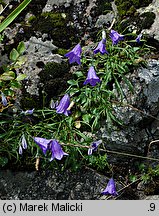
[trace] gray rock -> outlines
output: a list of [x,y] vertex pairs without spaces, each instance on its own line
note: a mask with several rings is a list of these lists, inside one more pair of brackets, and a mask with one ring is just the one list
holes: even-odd
[[[121,162],[125,163],[134,158],[140,156],[144,156],[157,158],[157,154],[159,153],[158,145],[151,146],[151,150],[150,153],[147,149],[151,141],[158,139],[159,132],[158,127],[159,93],[159,61],[155,60],[149,60],[147,68],[142,68],[138,69],[137,73],[129,74],[129,78],[134,85],[134,90],[136,90],[133,95],[129,91],[127,87],[123,82],[122,86],[125,96],[124,105],[122,106],[114,103],[114,108],[117,116],[123,123],[123,125],[119,127],[115,126],[108,127],[108,122],[103,122],[103,125],[98,133],[100,138],[102,137],[106,147],[110,151],[116,151],[116,156],[109,154],[108,155],[109,162],[116,163]],[[128,156],[126,158],[126,154],[133,154]],[[120,155],[117,155],[119,151]]]
[[137,11],[141,14],[147,12],[153,12],[156,16],[154,22],[150,28],[151,29],[144,29],[144,32],[158,41],[159,41],[159,24],[158,26],[159,20],[158,10],[159,6],[159,1],[157,0],[153,0],[151,4],[147,7],[145,8],[141,8]]
[[51,171],[33,172],[27,173],[29,172],[22,172],[0,171],[0,199],[12,199],[16,200],[23,199],[21,200],[27,199],[32,200],[30,199],[59,200],[67,200],[74,199],[78,200],[87,199],[85,200],[94,199],[100,199],[101,195],[101,191],[105,189],[108,180],[105,176],[101,175],[94,171],[89,169],[83,169],[79,172],[72,172],[68,170],[64,172]]

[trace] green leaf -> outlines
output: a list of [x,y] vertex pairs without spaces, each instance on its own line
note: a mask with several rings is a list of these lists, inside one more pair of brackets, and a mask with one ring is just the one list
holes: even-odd
[[11,87],[14,88],[20,88],[21,87],[20,83],[16,80],[12,80],[10,84]]
[[67,83],[71,85],[76,85],[77,86],[78,85],[78,81],[74,80],[68,80]]
[[24,0],[13,12],[9,14],[7,18],[0,24],[0,32],[1,32],[15,19],[25,8],[32,0]]
[[75,94],[79,92],[79,89],[75,88],[71,88],[69,91],[69,93],[71,97]]
[[24,41],[20,42],[17,48],[18,53],[21,54],[25,51],[26,48],[24,42],[22,42]]
[[15,73],[12,71],[7,72],[4,73],[0,76],[0,80],[5,80],[3,81],[11,80],[15,79]]
[[84,114],[82,117],[83,121],[87,123],[89,123],[91,119],[91,115],[89,114]]
[[19,56],[19,54],[15,48],[14,47],[10,53],[10,58],[12,61],[16,61]]
[[80,71],[76,71],[78,72],[75,72],[75,75],[78,77],[82,77],[83,75],[84,74]]
[[24,74],[19,74],[16,79],[18,81],[24,80],[27,76]]

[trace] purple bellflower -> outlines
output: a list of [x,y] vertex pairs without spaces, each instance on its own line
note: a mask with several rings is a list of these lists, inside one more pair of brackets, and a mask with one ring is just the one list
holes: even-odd
[[24,133],[22,136],[22,142],[21,140],[22,146],[23,149],[27,149],[27,143]]
[[110,35],[111,41],[112,39],[113,45],[119,44],[118,43],[118,42],[124,39],[124,35],[119,34],[117,31],[113,30],[111,30]]
[[23,133],[21,140],[21,145],[19,147],[19,154],[22,155],[23,153],[23,149],[27,149],[27,142],[24,134]]
[[19,154],[22,155],[23,154],[23,150],[21,144],[19,147]]
[[51,141],[52,140],[46,140],[48,139],[38,137],[34,137],[34,139],[35,143],[39,145],[39,146],[42,150],[45,155],[47,151],[48,149],[49,151],[49,145]]
[[137,36],[136,41],[137,43],[141,43],[140,42],[142,36],[142,33],[141,33]]
[[115,182],[114,182],[113,178],[111,178],[108,183],[105,190],[102,192],[102,195],[110,195],[114,196],[118,195],[118,194],[116,190]]
[[85,85],[89,83],[90,83],[90,85],[94,86],[97,84],[95,83],[101,82],[99,78],[96,74],[96,72],[93,66],[91,66],[88,71],[87,77],[84,83],[82,84]]
[[1,94],[2,102],[3,106],[7,106],[7,100],[3,92]]
[[106,53],[107,54],[109,53],[107,52],[105,42],[106,44],[106,39],[102,39],[98,44],[98,45],[94,51],[94,55],[95,54],[99,52],[103,55]]
[[93,152],[97,150],[98,146],[102,143],[102,140],[97,140],[99,141],[95,141],[93,142],[88,150],[88,155],[92,155]]
[[57,160],[61,160],[64,155],[68,156],[66,155],[69,155],[63,151],[60,145],[56,140],[52,140],[51,142],[51,146],[50,146],[52,154],[50,161],[54,160],[55,157]]
[[80,62],[81,57],[82,49],[80,45],[81,44],[77,44],[72,50],[64,55],[64,56],[69,58],[69,62],[70,64],[74,62],[78,63],[76,64],[81,64],[81,60]]
[[106,44],[105,46],[106,42],[106,33],[103,29],[102,34],[102,39],[98,44],[98,45],[94,51],[94,55],[95,54],[99,52],[103,55],[106,53],[107,55],[108,53],[106,49]]
[[34,111],[34,108],[31,110],[22,111],[21,114],[28,115],[32,115]]
[[57,141],[58,140],[54,140],[50,139],[49,140],[42,138],[38,137],[34,137],[34,140],[37,145],[38,143],[38,145],[42,150],[45,155],[47,151],[48,150],[52,152],[52,155],[50,161],[54,160],[55,157],[57,160],[61,160],[64,155],[69,155],[63,151],[60,145]]
[[63,114],[67,116],[72,112],[69,110],[67,110],[70,104],[70,98],[68,94],[65,94],[62,99],[61,99],[59,104],[56,108],[56,113],[60,114],[64,113]]

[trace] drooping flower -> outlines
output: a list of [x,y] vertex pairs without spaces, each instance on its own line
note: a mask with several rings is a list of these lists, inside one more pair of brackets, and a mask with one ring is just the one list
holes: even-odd
[[102,140],[97,140],[99,141],[95,141],[93,142],[88,150],[88,155],[92,155],[93,152],[97,150],[98,146],[102,143]]
[[65,154],[67,157],[68,154],[63,151],[60,145],[57,140],[52,140],[51,142],[50,149],[52,153],[52,155],[50,161],[54,160],[56,157],[57,160],[61,160]]
[[19,154],[22,155],[23,151],[21,144],[19,147]]
[[49,150],[49,145],[51,141],[52,140],[49,140],[44,138],[38,137],[34,137],[34,140],[37,145],[41,148],[44,154],[46,154],[47,150]]
[[61,160],[64,155],[69,155],[63,151],[60,145],[57,140],[47,139],[38,137],[34,137],[34,140],[37,145],[38,143],[38,145],[42,150],[45,155],[48,149],[48,151],[51,151],[52,155],[50,161],[54,160],[56,158],[57,160]]
[[117,193],[115,183],[113,179],[114,178],[111,178],[108,183],[105,190],[102,192],[102,195],[111,195],[115,196],[119,194]]
[[34,111],[34,108],[31,110],[22,111],[21,114],[28,115],[32,115]]
[[69,58],[69,62],[70,64],[74,62],[78,63],[76,64],[81,64],[81,60],[80,62],[81,57],[82,49],[80,45],[81,44],[77,44],[72,50],[64,55],[64,56]]
[[137,36],[136,41],[137,43],[141,43],[140,42],[142,36],[142,33],[141,33]]
[[70,104],[70,98],[68,94],[65,94],[61,100],[59,104],[56,108],[56,113],[60,114],[64,113],[63,114],[67,116],[72,112],[69,110],[67,110]]
[[1,92],[1,97],[3,106],[7,106],[7,100],[3,92]]
[[99,51],[103,56],[106,52],[107,55],[109,53],[107,52],[105,42],[106,44],[106,39],[102,39],[98,44],[98,45],[94,51],[94,54],[97,54]]
[[21,140],[22,146],[23,149],[27,149],[27,143],[24,133],[22,136],[22,142]]
[[101,82],[99,78],[96,74],[96,72],[93,66],[91,66],[88,71],[87,77],[84,83],[82,84],[85,85],[89,83],[91,84],[89,85],[95,86],[97,82],[98,83]]
[[118,42],[124,39],[124,35],[119,34],[117,31],[113,30],[111,30],[110,35],[111,41],[112,39],[113,45],[119,44],[118,43]]
[[27,116],[28,113],[29,115],[33,114],[34,110],[34,108],[31,110],[27,110],[24,112]]
[[51,109],[55,109],[58,105],[58,101],[54,102],[54,100],[52,98],[50,102],[50,107]]

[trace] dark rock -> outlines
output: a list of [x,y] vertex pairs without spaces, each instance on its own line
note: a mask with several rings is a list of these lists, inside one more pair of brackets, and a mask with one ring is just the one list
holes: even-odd
[[[121,106],[117,104],[114,104],[116,115],[124,124],[121,126],[112,126],[109,129],[107,122],[103,122],[103,127],[101,127],[99,134],[99,139],[103,138],[106,148],[111,151],[117,151],[116,156],[109,154],[108,157],[108,161],[113,164],[124,163],[130,164],[136,158],[132,156],[126,156],[126,154],[131,154],[139,156],[152,157],[157,158],[157,154],[159,154],[159,145],[155,145],[151,150],[151,154],[148,150],[150,142],[158,139],[159,133],[158,126],[159,118],[158,120],[159,100],[159,92],[158,88],[159,84],[159,62],[156,60],[150,60],[147,68],[142,68],[138,69],[137,73],[129,75],[129,79],[134,85],[134,92],[133,97],[124,83],[122,87],[126,97],[123,104],[129,104]],[[125,153],[123,157],[121,153]],[[137,160],[140,161],[139,157]]]

